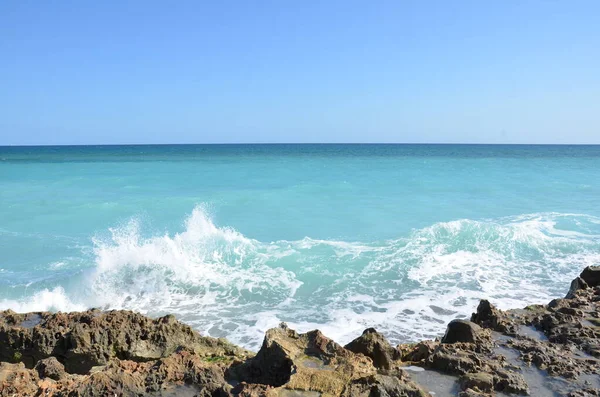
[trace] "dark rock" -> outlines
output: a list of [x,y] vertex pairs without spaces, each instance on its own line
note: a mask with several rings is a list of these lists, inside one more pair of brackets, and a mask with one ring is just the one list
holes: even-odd
[[289,381],[294,371],[294,363],[286,347],[283,343],[279,343],[280,340],[297,340],[300,338],[299,334],[282,324],[279,329],[272,330],[268,330],[266,334],[261,348],[256,356],[252,360],[247,367],[248,371],[244,378],[253,383],[258,383],[278,387],[283,385]]
[[472,343],[476,343],[481,332],[481,327],[474,323],[469,321],[457,319],[452,321],[448,324],[446,332],[441,341],[441,342],[446,344],[451,343],[461,342]]
[[568,394],[568,397],[600,397],[600,389],[596,388],[595,389],[589,388],[584,388],[586,389],[575,390]]
[[579,309],[570,307],[562,307],[557,310],[560,313],[570,315],[570,316],[581,317],[583,316],[583,311]]
[[580,275],[580,277],[589,287],[593,287],[600,286],[600,266],[589,266],[584,269]]
[[63,365],[54,357],[48,357],[50,358],[43,359],[37,362],[35,369],[38,373],[40,378],[50,378],[56,380],[62,379],[67,376],[66,372]]
[[481,300],[477,308],[477,311],[471,316],[471,321],[485,328],[488,328],[505,334],[514,336],[516,333],[516,328],[515,326],[508,317],[495,307],[487,300]]
[[394,361],[401,359],[399,351],[392,347],[383,335],[379,334],[375,329],[369,328],[364,331],[362,335],[346,345],[345,348],[355,353],[359,353],[371,358],[374,364],[377,368],[390,369],[393,367]]
[[589,288],[588,284],[580,277],[578,277],[571,281],[569,290],[566,296],[567,299],[571,299],[575,297],[577,291]]

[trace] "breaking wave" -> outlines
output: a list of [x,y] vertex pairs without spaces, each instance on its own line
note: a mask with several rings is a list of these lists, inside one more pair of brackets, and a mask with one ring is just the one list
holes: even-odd
[[259,346],[266,329],[284,321],[301,331],[317,328],[344,344],[367,327],[376,327],[394,342],[409,341],[441,335],[448,320],[470,315],[480,298],[487,298],[502,308],[520,307],[532,303],[539,303],[564,294],[566,285],[584,266],[600,262],[600,218],[578,214],[542,213],[490,220],[459,220],[435,224],[398,239],[378,242],[356,242],[304,239],[296,241],[261,242],[247,237],[229,227],[216,227],[204,206],[197,206],[189,216],[181,232],[147,237],[139,219],[133,218],[127,224],[111,229],[106,237],[93,238],[92,254],[94,266],[77,274],[77,278],[51,288],[30,289],[25,299],[0,301],[0,307],[21,311],[59,310],[68,311],[92,307],[133,309],[150,315],[173,313],[205,334],[226,337],[253,350]]

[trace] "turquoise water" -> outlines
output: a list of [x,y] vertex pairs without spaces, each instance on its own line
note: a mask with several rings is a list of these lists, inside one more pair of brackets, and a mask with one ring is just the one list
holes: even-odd
[[0,307],[16,310],[76,310],[92,307],[133,309],[152,315],[173,313],[205,334],[225,337],[251,348],[257,348],[265,330],[283,320],[302,331],[317,327],[340,342],[347,342],[367,327],[375,326],[396,342],[438,336],[450,319],[471,314],[479,298],[489,298],[502,308],[521,306],[564,295],[570,281],[586,265],[600,263],[600,146],[372,145],[175,145],[155,146],[0,147]]

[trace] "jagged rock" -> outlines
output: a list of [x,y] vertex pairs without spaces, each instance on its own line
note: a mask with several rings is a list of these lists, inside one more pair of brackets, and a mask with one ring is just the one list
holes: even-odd
[[[469,379],[476,374],[487,374],[482,376],[491,377],[494,390],[520,394],[528,394],[528,386],[521,374],[516,372],[511,369],[502,356],[496,355],[493,351],[493,344],[489,341],[486,343],[480,340],[479,344],[473,343],[463,343],[459,342],[451,344],[441,344],[436,348],[434,352],[424,363],[427,367],[452,375],[457,375],[466,376],[465,379]],[[472,389],[474,385],[468,384],[464,386]]]
[[273,386],[260,384],[249,384],[245,382],[241,382],[232,389],[231,393],[236,396],[241,397],[263,397],[268,395],[273,388]]
[[[151,392],[161,396],[165,389],[187,384],[201,394],[226,393],[229,387],[224,378],[225,367],[245,360],[253,354],[224,340],[205,337],[169,316],[153,319],[128,311],[101,312],[96,309],[79,313],[40,313],[18,314],[11,311],[0,312],[0,361],[19,362],[11,367],[4,366],[2,379],[11,380],[9,385],[0,385],[0,396],[4,393],[31,396],[40,393],[44,395],[75,395],[80,397],[114,395],[144,395]],[[14,381],[28,378],[27,386]]]
[[191,350],[181,350],[176,353],[152,363],[136,363],[129,361],[120,361],[117,371],[128,369],[123,365],[130,365],[138,372],[145,373],[144,380],[144,385],[147,390],[159,391],[165,383],[184,383],[194,385],[204,390],[208,390],[211,394],[216,391],[227,389],[224,373],[224,368],[219,365],[209,358],[199,356]]
[[37,373],[26,368],[23,363],[18,363],[14,364],[8,363],[0,363],[0,396],[5,397],[28,397],[35,396],[38,390],[37,384],[39,380]]
[[457,395],[460,397],[490,397],[494,395],[493,393],[485,393],[473,390],[474,389],[467,389],[463,391],[462,391]]
[[577,291],[584,289],[589,288],[588,284],[580,277],[578,277],[571,281],[569,290],[566,296],[567,299],[571,299],[575,297]]
[[48,357],[50,358],[43,359],[37,362],[35,369],[37,371],[40,378],[50,378],[55,380],[59,380],[65,378],[67,374],[65,370],[63,365],[54,357]]
[[103,312],[94,309],[80,313],[38,313],[18,314],[11,311],[0,312],[0,396],[93,397],[97,396],[210,397],[423,397],[428,395],[399,366],[409,363],[461,378],[462,397],[490,397],[496,392],[528,394],[528,387],[522,375],[530,364],[561,380],[555,394],[576,397],[599,396],[600,372],[600,286],[593,286],[596,268],[585,269],[570,299],[555,299],[547,305],[534,305],[521,310],[500,311],[487,301],[481,301],[471,321],[455,320],[450,323],[442,341],[426,341],[392,347],[375,329],[368,329],[344,348],[317,331],[300,334],[283,325],[267,331],[261,350],[255,355],[224,340],[204,337],[169,316],[153,319],[127,311]]
[[600,397],[600,389],[596,388],[597,389],[587,388],[585,389],[575,390],[568,394],[568,397]]
[[283,324],[281,326],[267,331],[261,349],[253,359],[245,366],[240,368],[242,380],[251,383],[259,383],[278,387],[284,385],[293,390],[315,390],[313,386],[317,388],[319,392],[335,395],[340,395],[346,385],[351,379],[374,374],[375,370],[368,359],[354,354],[327,338],[318,331],[314,331],[304,334],[299,334]]
[[540,305],[534,310],[516,311],[513,319],[521,325],[533,326],[544,334],[541,338],[530,335],[521,335],[517,338],[506,341],[505,345],[521,352],[519,360],[527,365],[533,365],[545,371],[551,376],[559,376],[568,383],[576,384],[577,379],[582,375],[595,377],[600,385],[600,360],[593,357],[600,357],[600,327],[595,322],[600,316],[600,306],[594,299],[600,288],[596,287],[590,287],[577,290],[569,299],[554,299],[547,306]]
[[188,326],[179,322],[171,315],[155,319],[151,319],[140,314],[129,311],[114,311],[102,312],[98,310],[70,313],[33,313],[37,318],[36,324],[30,327],[32,314],[24,315],[9,311],[0,312],[0,360],[10,362],[23,362],[30,369],[40,360],[53,356],[60,360],[68,373],[85,374],[93,367],[107,364],[111,358],[125,359],[140,362],[167,357],[183,345],[192,349],[200,355],[211,355],[245,357],[250,353],[223,340],[202,336]]
[[399,351],[392,347],[383,335],[379,334],[373,327],[365,330],[361,336],[355,339],[346,345],[345,348],[355,353],[359,353],[371,358],[374,364],[378,368],[387,369],[391,369],[396,361],[401,358]]
[[481,392],[491,393],[494,389],[494,379],[492,375],[487,373],[468,373],[470,374],[463,375],[460,380],[460,385],[462,390],[472,389]]
[[566,379],[574,379],[583,373],[593,374],[594,373],[600,373],[600,361],[591,359],[577,359],[573,356],[571,348],[561,344],[549,343],[524,338],[520,339],[509,340],[506,345],[521,352],[520,360],[529,365],[534,365],[539,368],[547,371],[550,376],[560,376]]
[[516,394],[527,395],[529,394],[529,388],[525,380],[521,374],[514,371],[503,368],[495,371],[493,379],[494,379],[494,389],[497,391],[512,393]]
[[460,342],[472,343],[476,343],[481,334],[481,327],[474,323],[469,321],[457,319],[452,321],[448,324],[446,332],[441,341],[441,342],[446,344]]
[[299,346],[293,346],[294,343],[300,339],[300,335],[295,331],[288,328],[286,324],[281,324],[279,328],[271,329],[267,331],[261,348],[256,356],[250,362],[247,366],[241,368],[247,372],[240,377],[247,379],[250,382],[263,384],[277,387],[289,382],[291,376],[295,370],[295,365],[290,354],[293,350],[299,350]]
[[393,375],[378,372],[371,359],[363,354],[357,354],[339,345],[323,335],[320,331],[315,331],[299,334],[283,324],[278,327],[267,331],[261,348],[255,357],[243,365],[232,370],[230,374],[239,380],[248,383],[258,383],[272,386],[276,388],[269,391],[269,395],[288,396],[309,392],[317,392],[325,396],[360,395],[370,395],[371,391],[397,393],[401,391],[406,394],[391,394],[401,396],[424,396],[421,389],[408,379],[407,375],[401,370]]
[[575,346],[580,350],[596,357],[600,357],[600,316],[599,312],[600,308],[599,302],[594,299],[600,291],[599,287],[592,287],[578,291],[572,299],[556,299],[549,303],[541,312],[537,312],[529,317],[525,316],[522,321],[528,322],[541,331],[547,336],[549,342],[567,346]]
[[587,266],[582,272],[579,277],[590,287],[600,286],[600,266]]
[[[25,368],[24,364],[0,364],[0,396],[17,395],[29,396],[46,395],[89,397],[104,396],[144,396],[150,393],[154,396],[161,396],[168,390],[187,384],[199,395],[214,396],[226,396],[230,388],[225,381],[222,368],[206,361],[201,357],[191,352],[184,350],[173,354],[166,358],[151,362],[144,363],[114,359],[105,366],[89,375],[77,375],[61,374],[56,381],[46,379],[40,382],[36,371],[47,371],[50,367],[48,359],[39,361],[37,370]],[[2,370],[5,365],[13,366],[7,372]],[[5,378],[9,385],[2,382]],[[170,396],[175,394],[165,393]],[[56,360],[55,364],[60,365]]]
[[427,397],[431,396],[408,379],[408,375],[403,371],[394,374],[394,376],[386,375],[373,375],[358,379],[351,384],[344,392],[344,397]]
[[439,342],[431,341],[423,341],[416,344],[406,344],[400,345],[396,348],[401,354],[401,360],[406,362],[421,363],[428,359],[432,355],[439,344]]
[[488,328],[509,335],[516,335],[516,328],[510,319],[494,306],[487,300],[481,300],[477,308],[476,313],[473,313],[471,317],[471,321],[485,328]]
[[438,346],[433,355],[430,356],[425,363],[427,366],[445,373],[455,375],[461,375],[478,372],[481,368],[482,359],[478,358],[477,353],[470,351],[462,344],[457,346],[443,345]]

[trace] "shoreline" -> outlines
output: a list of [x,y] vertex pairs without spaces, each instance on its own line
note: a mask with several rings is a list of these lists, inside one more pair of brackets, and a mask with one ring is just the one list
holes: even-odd
[[371,328],[343,347],[316,330],[300,334],[283,324],[267,331],[261,349],[256,353],[234,345],[221,338],[206,337],[169,315],[154,319],[126,310],[101,311],[94,309],[83,312],[59,313],[40,312],[19,314],[10,310],[0,311],[0,396],[257,396],[312,397],[455,396],[470,397],[516,394],[538,396],[568,395],[573,397],[600,396],[600,267],[588,267],[572,282],[565,298],[552,300],[548,304],[504,311],[498,310],[486,300],[482,300],[470,320],[453,320],[448,324],[445,335],[440,339],[391,346],[384,336]]

